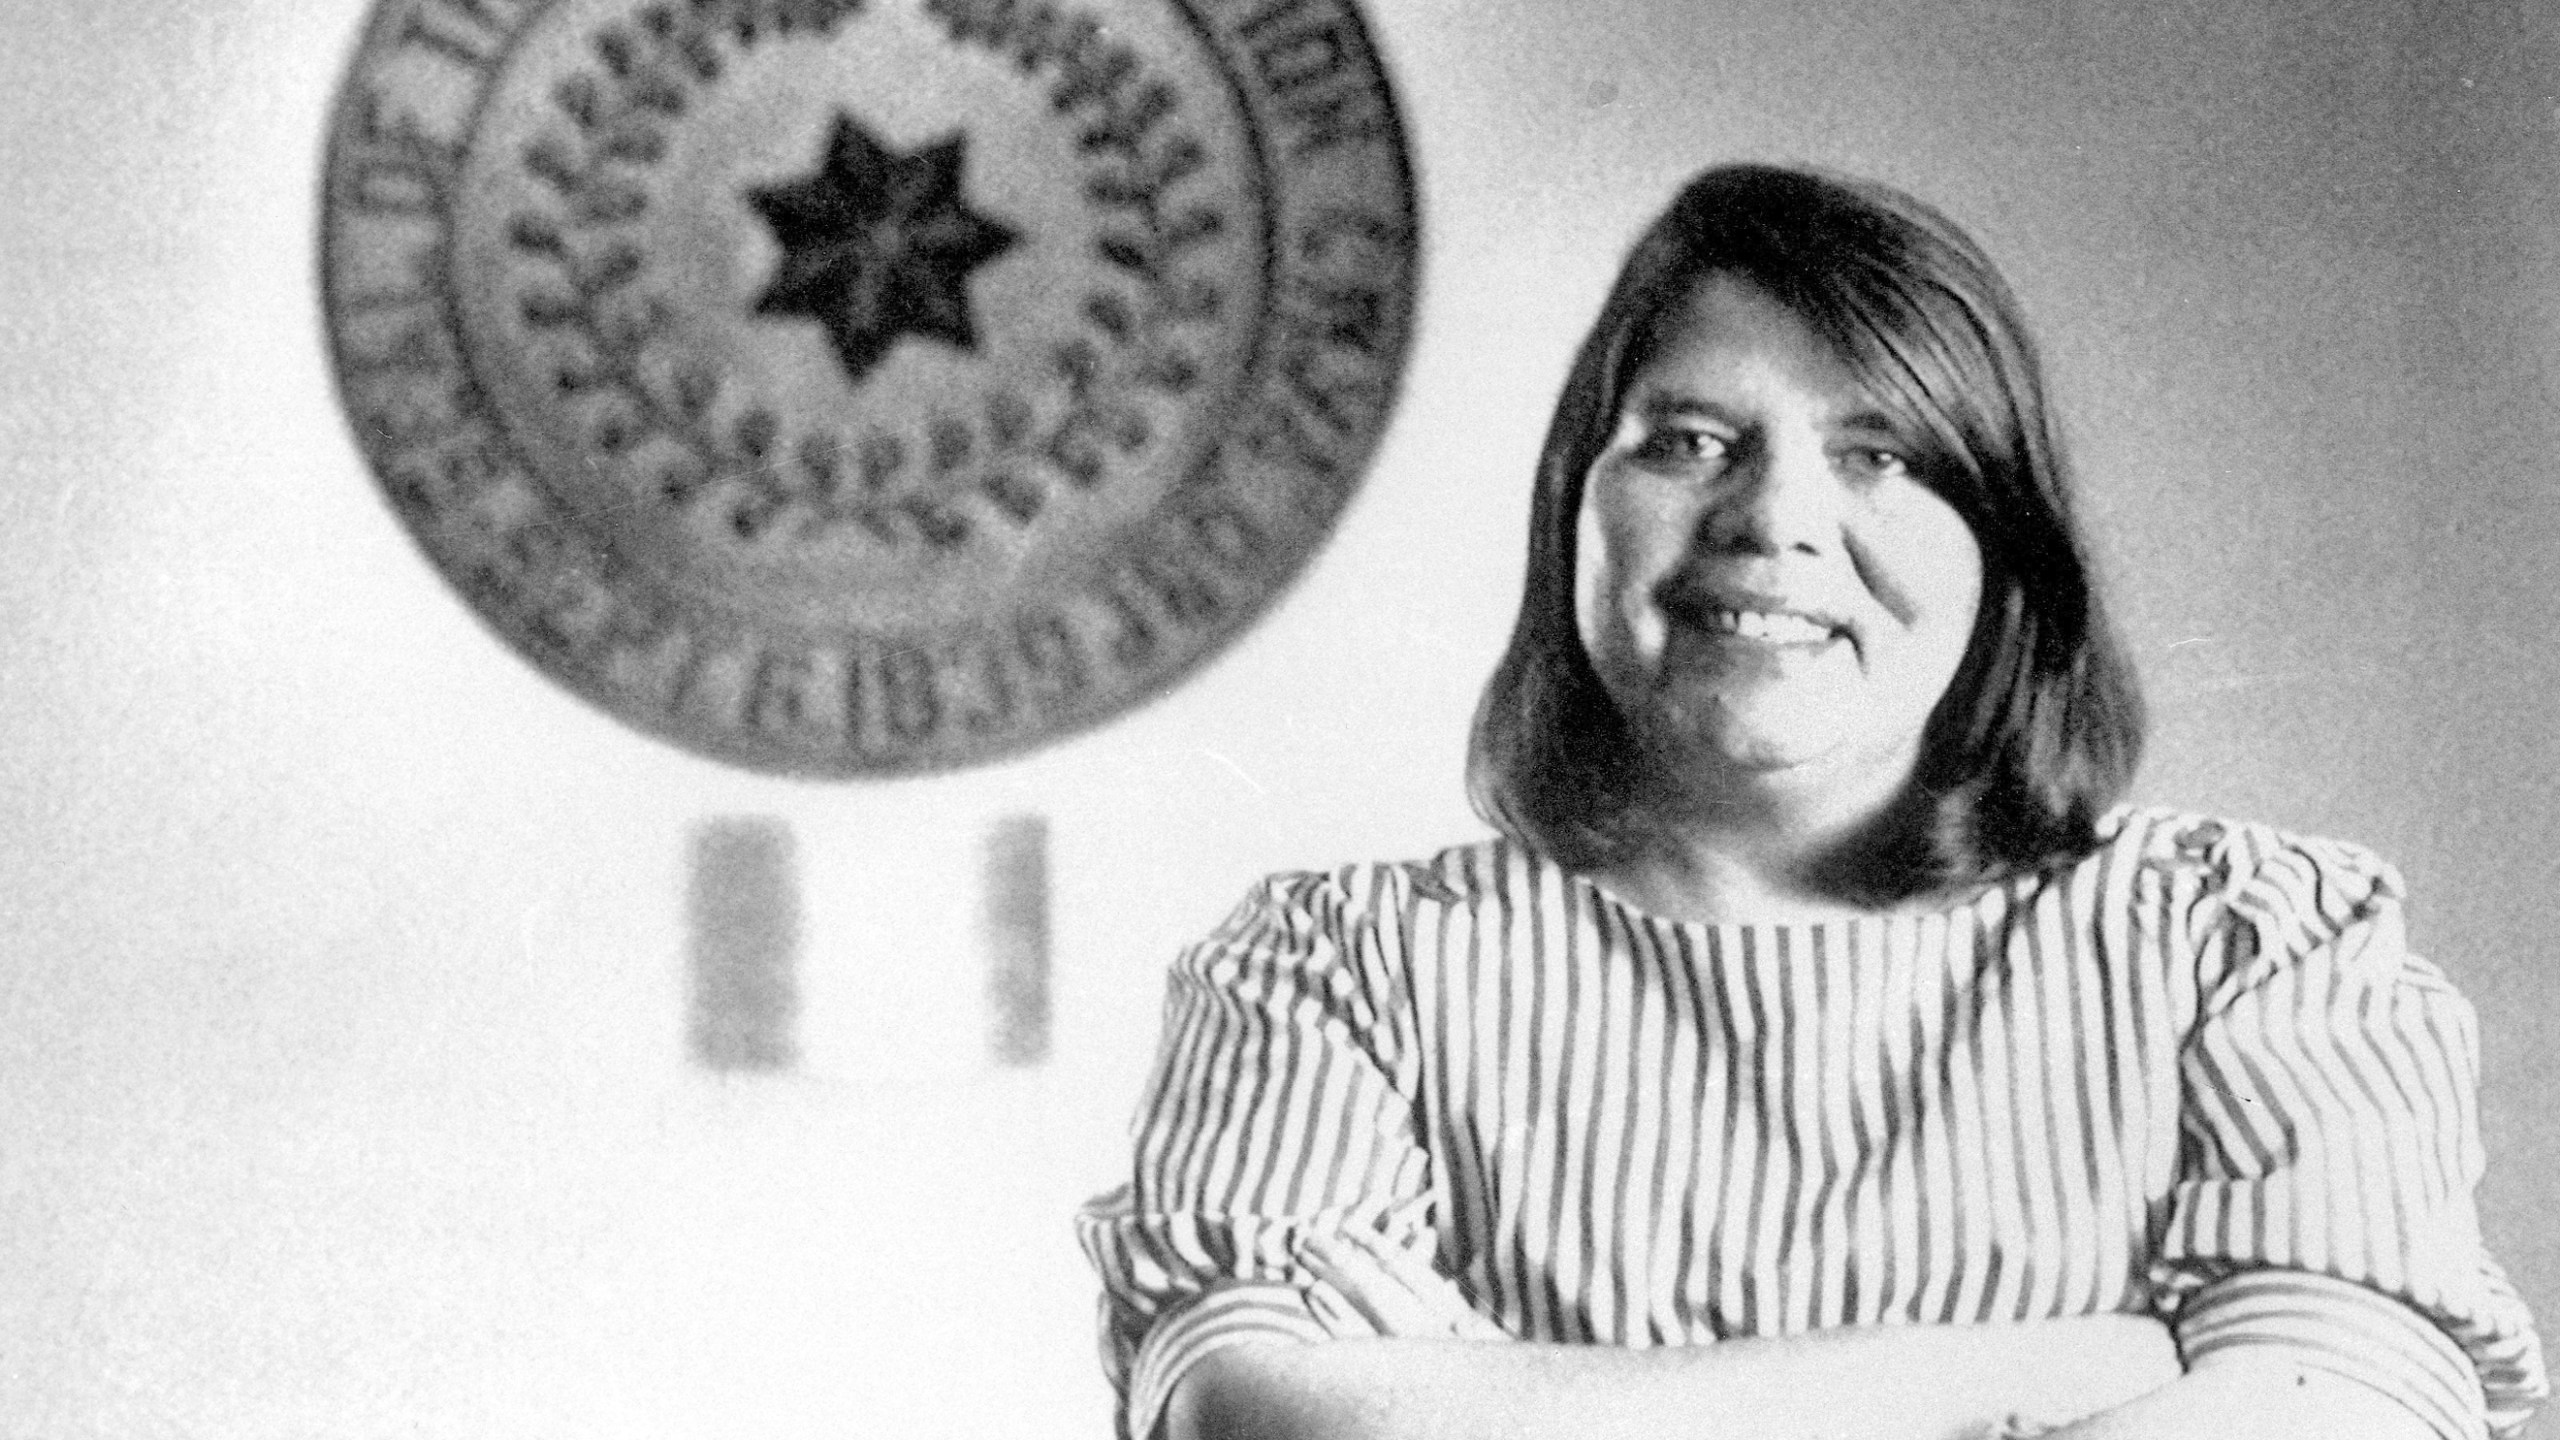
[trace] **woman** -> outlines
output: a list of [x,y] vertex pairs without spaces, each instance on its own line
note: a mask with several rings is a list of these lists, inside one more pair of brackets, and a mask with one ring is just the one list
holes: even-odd
[[2139,754],[2139,703],[2093,590],[2031,344],[1992,265],[1947,219],[1880,185],[1748,165],[1701,174],[1640,240],[1575,364],[1541,458],[1522,615],[1477,716],[1471,781],[1500,838],[1416,863],[1274,877],[1179,963],[1130,1183],[1087,1208],[1081,1233],[1106,1283],[1106,1342],[1130,1437],[1248,1436],[2472,1436],[2513,1431],[2544,1387],[2530,1318],[2476,1240],[2473,1021],[2437,970],[2402,948],[2398,875],[2355,847],[2117,805]]

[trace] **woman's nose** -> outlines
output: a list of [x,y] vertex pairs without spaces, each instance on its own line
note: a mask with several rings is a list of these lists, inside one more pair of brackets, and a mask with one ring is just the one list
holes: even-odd
[[1775,555],[1792,552],[1819,554],[1828,550],[1838,532],[1842,483],[1818,438],[1778,435],[1755,446],[1727,471],[1703,519],[1703,537],[1714,549]]

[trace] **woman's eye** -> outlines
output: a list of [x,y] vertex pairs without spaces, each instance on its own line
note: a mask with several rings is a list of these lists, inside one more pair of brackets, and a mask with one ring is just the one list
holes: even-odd
[[1910,473],[1910,467],[1905,457],[1897,451],[1878,447],[1858,447],[1846,451],[1843,456],[1845,467],[1852,475],[1863,479],[1876,480],[1904,477]]
[[1653,464],[1674,465],[1718,461],[1725,455],[1728,445],[1723,438],[1709,431],[1677,428],[1660,428],[1646,433],[1636,444],[1633,452],[1638,459]]

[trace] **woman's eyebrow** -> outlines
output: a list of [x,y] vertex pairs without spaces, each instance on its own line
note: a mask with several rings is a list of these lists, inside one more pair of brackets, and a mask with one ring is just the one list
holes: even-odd
[[1877,434],[1899,438],[1906,433],[1906,425],[1881,409],[1865,408],[1847,412],[1832,418],[1829,428],[1837,432],[1860,432]]
[[1737,423],[1724,408],[1695,395],[1655,388],[1638,391],[1628,408],[1649,421],[1677,418],[1701,417],[1728,424]]

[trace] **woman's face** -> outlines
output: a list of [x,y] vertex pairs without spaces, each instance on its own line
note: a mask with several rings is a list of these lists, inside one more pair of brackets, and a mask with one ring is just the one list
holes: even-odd
[[1650,753],[1674,760],[1691,782],[1841,786],[1883,802],[1905,784],[1917,759],[1923,727],[1965,654],[1983,591],[1981,550],[1959,514],[1912,473],[1912,446],[1830,346],[1753,282],[1712,275],[1660,332],[1653,355],[1628,385],[1611,439],[1588,473],[1579,518],[1576,604],[1580,636],[1600,680]]

